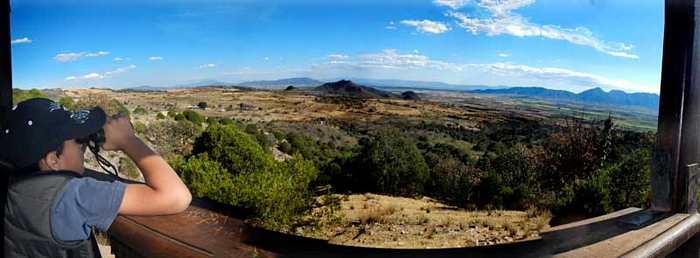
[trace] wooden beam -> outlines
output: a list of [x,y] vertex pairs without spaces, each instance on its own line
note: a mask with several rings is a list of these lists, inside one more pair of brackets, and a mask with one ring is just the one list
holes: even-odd
[[696,7],[700,0],[665,0],[665,22],[664,45],[662,69],[657,139],[653,154],[651,183],[652,187],[652,209],[675,212],[689,212],[695,204],[694,195],[688,191],[691,180],[691,171],[700,160],[699,144],[700,112],[700,82],[698,78],[700,71],[699,59],[700,51],[696,51],[698,39],[698,11]]
[[11,46],[10,23],[10,5],[9,0],[1,0],[0,3],[0,22],[0,126],[4,120],[6,112],[9,110],[12,104],[12,80],[11,57]]

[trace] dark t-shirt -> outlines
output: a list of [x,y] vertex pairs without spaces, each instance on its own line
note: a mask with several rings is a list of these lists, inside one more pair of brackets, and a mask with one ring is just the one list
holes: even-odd
[[51,211],[50,220],[52,233],[55,239],[61,241],[71,241],[87,239],[90,235],[92,226],[99,230],[105,231],[109,228],[113,221],[116,217],[124,195],[126,184],[118,181],[111,182],[101,181],[88,177],[74,178],[67,182],[63,189],[57,196],[53,204]]

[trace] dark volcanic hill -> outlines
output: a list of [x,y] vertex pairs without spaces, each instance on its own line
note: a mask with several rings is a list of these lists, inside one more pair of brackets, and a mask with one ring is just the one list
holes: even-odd
[[370,87],[356,84],[351,81],[347,80],[342,80],[334,82],[326,83],[313,89],[325,95],[344,96],[348,97],[367,98],[393,98],[398,97],[391,93]]
[[579,102],[583,103],[613,105],[638,106],[654,110],[658,110],[659,100],[659,95],[650,93],[627,93],[617,90],[613,90],[606,92],[598,87],[587,90],[577,94],[568,91],[560,90],[553,90],[540,87],[514,87],[506,89],[490,89],[467,91],[471,93],[506,95],[512,95],[528,97],[541,98],[557,101]]
[[416,93],[413,91],[406,91],[402,93],[401,94],[401,98],[405,100],[420,100],[420,98],[417,93]]

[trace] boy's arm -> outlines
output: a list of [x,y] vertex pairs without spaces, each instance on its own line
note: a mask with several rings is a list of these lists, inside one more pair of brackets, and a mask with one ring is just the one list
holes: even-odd
[[150,148],[141,140],[133,134],[128,118],[110,119],[105,126],[106,141],[102,148],[106,150],[122,150],[134,161],[144,176],[145,184],[131,184],[127,185],[119,210],[119,214],[132,215],[162,215],[182,212],[190,205],[191,195],[187,188],[167,162]]

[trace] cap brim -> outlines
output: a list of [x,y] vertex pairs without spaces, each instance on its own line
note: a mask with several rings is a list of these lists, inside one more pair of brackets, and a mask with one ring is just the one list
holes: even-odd
[[69,139],[77,139],[84,138],[100,130],[105,125],[106,121],[106,114],[100,107],[96,107],[91,109],[76,111],[76,113],[87,111],[89,112],[86,119],[81,120],[82,122],[75,120],[70,125],[66,136],[67,136],[66,140]]

